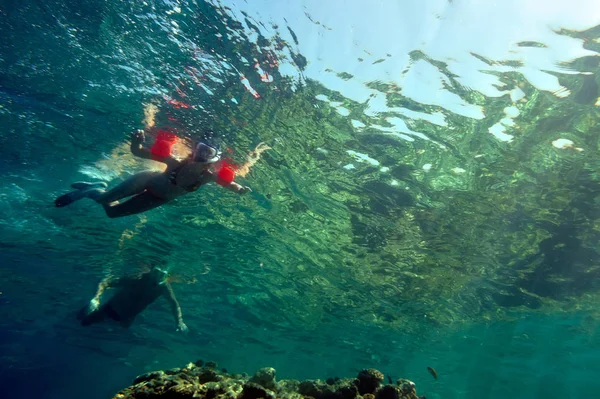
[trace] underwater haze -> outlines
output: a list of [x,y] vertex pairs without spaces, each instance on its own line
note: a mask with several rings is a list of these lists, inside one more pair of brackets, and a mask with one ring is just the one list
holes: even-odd
[[[0,2],[0,396],[4,398],[110,398],[141,374],[205,359],[235,372],[251,374],[263,366],[275,367],[278,378],[310,379],[353,376],[361,369],[374,367],[392,378],[409,378],[427,399],[592,398],[600,396],[600,7],[595,0],[510,0],[494,2],[479,0],[266,0],[4,1]],[[132,130],[142,128],[149,103],[154,106],[156,123],[192,140],[212,129],[223,153],[238,165],[261,142],[271,147],[239,182],[253,191],[241,197],[212,183],[157,209],[113,220],[93,201],[86,198],[62,209],[53,203],[75,181],[104,181],[111,186],[142,170],[157,168],[156,162],[134,158],[128,150]],[[189,333],[177,332],[167,302],[160,300],[148,307],[129,329],[109,323],[83,327],[76,313],[91,300],[101,279],[138,273],[154,264],[168,269]],[[438,370],[436,380],[426,368]]]

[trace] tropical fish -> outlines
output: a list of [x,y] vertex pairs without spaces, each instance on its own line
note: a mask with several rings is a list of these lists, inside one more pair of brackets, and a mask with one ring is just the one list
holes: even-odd
[[431,367],[427,367],[427,369],[432,376],[433,376],[436,381],[438,377],[437,378],[437,373],[435,369]]

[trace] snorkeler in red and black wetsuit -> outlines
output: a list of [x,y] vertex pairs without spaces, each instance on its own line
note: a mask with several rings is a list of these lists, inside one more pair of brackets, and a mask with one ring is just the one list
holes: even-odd
[[[139,313],[161,296],[165,297],[171,305],[172,312],[176,322],[178,331],[187,332],[188,328],[183,321],[181,310],[173,291],[167,279],[169,273],[155,266],[151,271],[136,277],[126,277],[115,279],[105,279],[100,283],[96,294],[87,306],[81,310],[78,316],[83,326],[99,323],[109,319],[117,321],[124,327],[129,327]],[[114,295],[104,304],[100,305],[102,295],[107,288],[118,288]]]
[[[166,172],[148,171],[137,173],[110,190],[106,190],[107,184],[103,182],[90,183],[84,182],[78,182],[71,185],[77,190],[64,195],[55,200],[56,207],[64,207],[82,198],[90,198],[102,205],[110,219],[140,213],[160,206],[178,197],[197,190],[201,186],[210,182],[219,182],[219,176],[210,168],[221,158],[217,149],[203,142],[198,143],[189,157],[181,161],[174,158],[167,153],[154,152],[142,146],[145,138],[143,130],[138,130],[132,135],[131,152],[136,156],[161,162],[167,165]],[[251,189],[231,181],[221,185],[232,191],[242,194],[248,193]],[[122,203],[118,201],[128,197],[132,197]]]

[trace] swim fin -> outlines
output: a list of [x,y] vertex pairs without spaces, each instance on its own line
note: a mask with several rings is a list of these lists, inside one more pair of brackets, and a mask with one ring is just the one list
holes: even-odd
[[56,207],[63,207],[69,205],[74,202],[80,199],[85,197],[88,191],[89,190],[77,190],[63,195],[57,198],[54,202]]
[[71,185],[71,187],[78,190],[82,190],[94,188],[106,188],[108,187],[107,183],[103,182],[97,182],[91,183],[93,182],[87,182],[79,181],[81,182],[76,182]]
[[66,194],[59,197],[55,200],[55,207],[63,207],[68,205],[82,198],[86,197],[93,192],[97,191],[101,192],[108,187],[107,183],[103,182],[97,182],[93,183],[89,182],[76,182],[71,185],[72,189],[73,188],[77,190]]

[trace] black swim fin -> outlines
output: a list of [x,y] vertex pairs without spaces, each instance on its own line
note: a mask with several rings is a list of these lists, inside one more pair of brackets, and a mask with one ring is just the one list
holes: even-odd
[[84,190],[94,188],[100,188],[104,189],[108,187],[107,183],[103,182],[87,182],[79,181],[81,182],[76,182],[71,185],[72,188],[79,190]]
[[102,193],[104,189],[108,187],[107,183],[103,182],[76,182],[71,185],[71,187],[77,190],[66,194],[59,197],[55,200],[55,207],[63,207],[68,205],[82,198],[87,197],[89,193],[90,195],[95,189],[98,193]]
[[78,190],[63,195],[57,198],[54,202],[56,207],[63,207],[69,205],[74,202],[82,198],[84,198],[89,190]]

